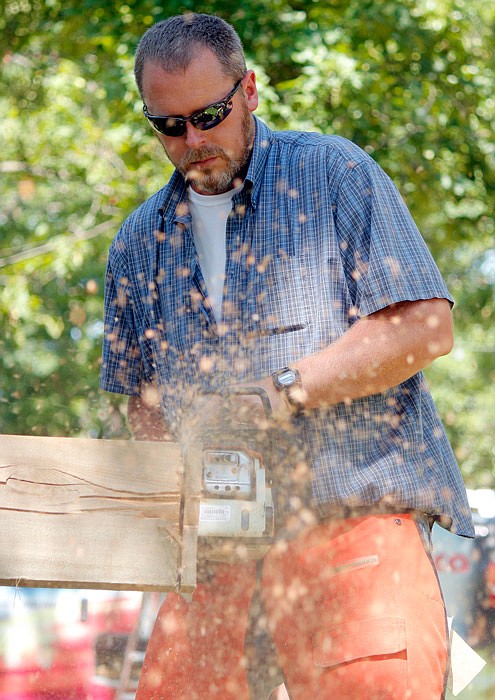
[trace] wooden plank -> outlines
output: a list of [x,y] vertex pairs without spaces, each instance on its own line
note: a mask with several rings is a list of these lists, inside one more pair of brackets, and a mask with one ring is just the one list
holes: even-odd
[[[180,488],[182,467],[180,446],[174,443],[142,442],[2,435],[0,441],[0,584],[148,590],[173,590],[177,584],[182,543],[179,531]],[[186,568],[193,574],[182,578],[182,590],[189,590],[194,587],[194,567],[191,561]]]

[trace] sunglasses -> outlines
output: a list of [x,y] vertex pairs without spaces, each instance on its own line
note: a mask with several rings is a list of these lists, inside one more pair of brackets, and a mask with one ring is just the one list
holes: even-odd
[[234,87],[225,98],[217,102],[211,104],[195,113],[189,117],[177,116],[161,116],[151,115],[148,111],[147,106],[143,104],[143,111],[145,116],[156,131],[166,136],[173,137],[178,137],[184,135],[186,131],[186,124],[189,122],[197,129],[202,131],[212,129],[226,119],[233,109],[233,104],[232,99],[241,84],[242,79],[236,83]]

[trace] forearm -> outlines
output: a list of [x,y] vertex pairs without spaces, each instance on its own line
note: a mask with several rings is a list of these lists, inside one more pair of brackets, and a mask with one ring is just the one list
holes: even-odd
[[353,327],[336,342],[315,355],[304,358],[294,364],[302,374],[307,408],[347,401],[382,392],[399,384],[426,367],[436,358],[449,352],[452,346],[452,323],[448,301],[435,299],[422,302],[410,302],[393,306],[359,320]]
[[160,441],[172,439],[170,435],[168,427],[164,419],[159,399],[158,393],[154,387],[150,386],[145,389],[141,395],[129,397],[127,412],[128,424],[133,436],[137,440]]
[[[303,391],[303,403],[307,409],[345,402],[382,392],[401,383],[427,366],[436,358],[449,352],[453,341],[452,322],[448,300],[433,299],[424,301],[408,302],[391,306],[360,320],[336,342],[316,354],[303,358],[291,365],[301,372]],[[278,406],[281,400],[272,389],[269,380],[263,380],[262,384],[268,391],[273,403]]]
[[[302,358],[291,365],[301,373],[303,390],[302,401],[305,407],[309,409],[347,402],[384,391],[403,382],[430,364],[434,359],[449,352],[453,342],[452,320],[448,301],[444,299],[432,299],[423,301],[406,302],[389,307],[361,319],[337,341],[316,354]],[[144,389],[140,396],[130,397],[128,407],[128,422],[134,438],[144,440],[164,440],[171,439],[163,417],[157,390],[151,385]],[[288,414],[289,408],[281,394],[276,391],[270,376],[258,382],[267,392],[275,414]]]

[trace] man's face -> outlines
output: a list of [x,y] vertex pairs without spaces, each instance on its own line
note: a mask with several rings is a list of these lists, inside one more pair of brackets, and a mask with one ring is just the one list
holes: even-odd
[[[183,136],[174,137],[156,134],[171,162],[184,176],[196,191],[202,194],[217,194],[227,191],[237,184],[235,180],[249,159],[255,129],[251,112],[257,108],[258,99],[254,72],[248,71],[233,99],[233,110],[221,123],[209,130],[201,131],[188,122]],[[168,116],[189,116],[211,104],[224,98],[234,88],[234,81],[223,73],[220,64],[212,51],[204,48],[195,56],[186,70],[175,73],[166,72],[156,64],[148,61],[144,67],[142,78],[143,98],[150,114]]]

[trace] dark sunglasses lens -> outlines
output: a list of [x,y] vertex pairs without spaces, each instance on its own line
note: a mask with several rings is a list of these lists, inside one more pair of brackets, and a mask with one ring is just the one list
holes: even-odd
[[231,100],[228,104],[222,103],[223,104],[212,105],[193,117],[191,121],[194,127],[200,130],[208,130],[215,127],[220,123],[230,114],[233,106]]
[[163,117],[150,118],[151,123],[157,131],[167,136],[180,136],[185,133],[186,125],[184,121],[178,119]]
[[189,118],[179,117],[162,117],[149,115],[145,105],[143,109],[145,115],[156,130],[165,136],[174,137],[182,136],[186,131],[186,127],[187,121],[190,121],[195,128],[199,130],[208,130],[213,128],[223,121],[231,112],[233,108],[233,102],[232,97],[234,93],[240,85],[240,80],[228,97],[224,100],[206,107],[205,109]]

